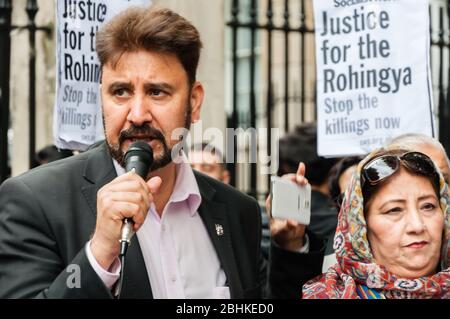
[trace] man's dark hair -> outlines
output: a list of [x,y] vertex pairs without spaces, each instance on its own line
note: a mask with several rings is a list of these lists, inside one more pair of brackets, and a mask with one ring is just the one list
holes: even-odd
[[295,173],[297,170],[299,162],[304,162],[306,166],[306,177],[311,185],[320,185],[324,183],[332,166],[336,163],[336,158],[326,158],[318,156],[317,151],[317,127],[316,123],[304,123],[296,127],[294,131],[287,134],[279,140],[279,164],[278,175],[280,176],[289,173]]
[[54,145],[48,145],[37,152],[35,156],[36,166],[46,163],[47,163],[62,159],[73,155],[73,151],[66,149],[59,149]]
[[96,36],[96,49],[101,66],[110,63],[114,69],[123,54],[127,52],[135,52],[139,50],[145,50],[163,53],[170,53],[176,55],[186,72],[191,86],[194,84],[202,45],[198,31],[190,22],[176,13],[168,9],[154,7],[146,8],[133,7],[128,9],[116,16],[100,29]]

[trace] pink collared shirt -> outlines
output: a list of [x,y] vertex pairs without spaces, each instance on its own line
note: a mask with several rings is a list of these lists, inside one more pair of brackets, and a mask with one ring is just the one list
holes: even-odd
[[[201,202],[201,197],[195,177],[192,170],[184,155],[183,162],[176,165],[176,179],[173,192],[163,211],[162,218],[157,213],[152,202],[146,220],[137,233],[138,238],[151,286],[153,297],[157,299],[166,298],[218,298],[225,299],[230,298],[229,287],[225,287],[226,277],[221,266],[216,252],[202,220],[197,211]],[[87,257],[93,268],[110,290],[119,277],[120,263],[118,258],[109,271],[102,268],[97,262],[91,252],[89,242],[86,246]],[[114,164],[118,177],[126,172],[115,160]]]

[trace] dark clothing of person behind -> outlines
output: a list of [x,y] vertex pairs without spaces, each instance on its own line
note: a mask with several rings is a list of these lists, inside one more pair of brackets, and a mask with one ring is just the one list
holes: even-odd
[[337,214],[335,206],[331,201],[329,197],[318,191],[311,191],[311,220],[308,229],[313,233],[320,239],[326,239],[334,234],[337,226]]
[[[322,266],[324,258],[325,248],[325,241],[319,239],[312,232],[307,229],[306,231],[310,242],[309,253],[295,253],[280,249],[272,242],[270,246],[270,253],[271,267],[269,269],[269,282],[274,283],[270,287],[270,296],[285,299],[292,298],[299,299],[302,295],[302,286],[309,280],[314,278],[322,273]],[[282,285],[282,283],[291,283],[287,285]]]
[[269,259],[270,244],[271,240],[270,229],[270,224],[269,226],[270,221],[265,208],[262,208],[261,211],[262,231],[261,250],[264,258],[267,260]]

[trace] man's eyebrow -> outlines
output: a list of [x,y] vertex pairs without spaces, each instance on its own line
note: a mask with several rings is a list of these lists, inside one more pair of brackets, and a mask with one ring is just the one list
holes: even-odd
[[116,82],[111,83],[108,87],[108,91],[111,92],[115,91],[117,89],[126,89],[131,90],[133,89],[133,85],[131,83],[127,82],[116,81],[118,82]]
[[148,83],[144,84],[144,87],[145,91],[155,90],[159,90],[172,92],[174,89],[175,88],[171,85],[165,82],[160,82],[156,83]]

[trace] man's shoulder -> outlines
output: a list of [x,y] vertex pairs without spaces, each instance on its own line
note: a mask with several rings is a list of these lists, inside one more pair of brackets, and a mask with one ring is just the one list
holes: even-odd
[[9,183],[20,182],[30,186],[35,186],[44,188],[48,185],[61,185],[68,187],[83,176],[86,166],[87,160],[93,155],[102,151],[100,148],[94,148],[96,149],[91,149],[83,153],[59,160],[37,167],[8,180]]
[[209,199],[226,207],[226,212],[230,222],[239,224],[243,232],[243,237],[248,239],[247,235],[259,234],[259,230],[255,232],[255,227],[258,228],[261,223],[261,211],[256,199],[230,186],[194,170],[194,172],[202,197],[202,201],[205,200],[204,196],[208,197]]
[[208,176],[200,172],[193,170],[196,179],[201,192],[204,191],[203,187],[209,187],[215,191],[214,196],[218,201],[236,203],[246,203],[252,205],[257,204],[257,201],[252,197],[244,193],[229,185]]

